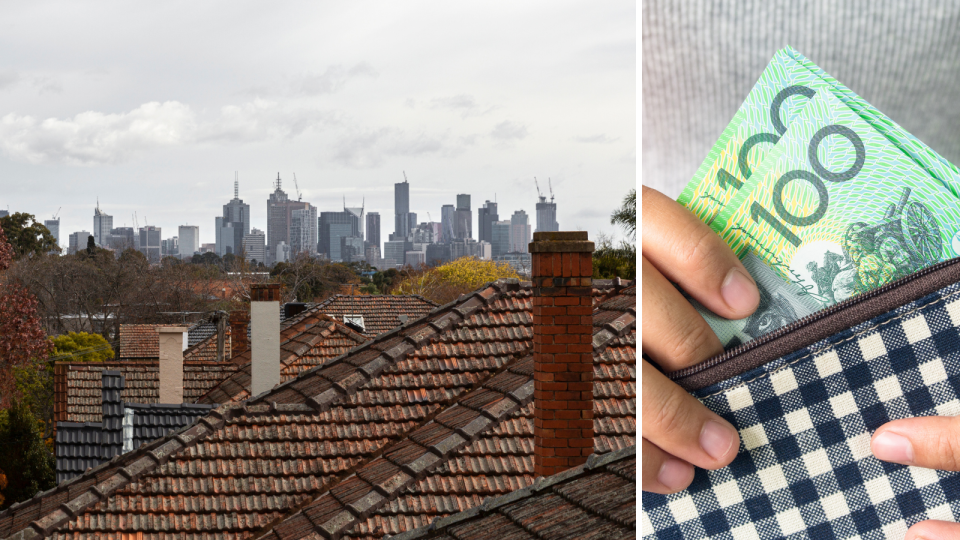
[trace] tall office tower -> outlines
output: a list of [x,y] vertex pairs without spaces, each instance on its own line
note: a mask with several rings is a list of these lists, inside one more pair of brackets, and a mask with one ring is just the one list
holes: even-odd
[[50,231],[51,235],[55,238],[57,246],[60,246],[60,221],[57,217],[57,219],[45,220],[43,225]]
[[395,226],[394,235],[400,237],[405,237],[410,234],[411,224],[409,216],[409,185],[405,177],[404,183],[395,183]]
[[492,223],[499,221],[498,211],[496,202],[491,202],[487,200],[482,208],[478,208],[478,241],[485,241],[492,242]]
[[318,251],[324,254],[332,261],[345,261],[341,252],[342,243],[341,238],[346,237],[359,237],[359,218],[351,212],[345,210],[341,212],[321,212],[319,220],[320,238]]
[[147,225],[139,229],[139,249],[146,257],[149,262],[159,262],[161,255],[161,228]]
[[457,202],[456,209],[455,232],[455,238],[460,240],[472,238],[472,215],[470,198],[470,194],[458,194],[456,197]]
[[9,215],[9,212],[6,210],[0,210],[0,218],[5,217]]
[[190,259],[194,254],[200,250],[199,230],[198,226],[183,225],[178,228],[179,245],[178,248],[178,256],[182,259]]
[[161,242],[161,257],[172,256],[179,256],[179,247],[178,238],[177,236],[167,239],[163,239]]
[[253,227],[250,234],[244,236],[243,241],[243,247],[247,262],[265,263],[265,260],[266,239],[264,232]]
[[279,173],[274,184],[275,190],[269,197],[267,203],[267,251],[266,256],[268,263],[281,261],[278,255],[277,246],[282,241],[289,250],[291,242],[290,235],[291,215],[292,211],[309,207],[310,203],[290,200],[287,195],[281,188],[281,181]]
[[364,224],[365,226],[364,217],[365,216],[364,207],[365,203],[363,201],[361,207],[347,207],[344,198],[344,211],[353,214],[357,218],[359,226],[358,236],[363,238],[364,234]]
[[88,231],[79,231],[69,235],[68,240],[68,253],[72,254],[78,251],[86,248],[88,241],[88,237],[93,236]]
[[317,254],[317,241],[318,237],[317,224],[317,209],[309,204],[302,208],[291,210],[289,238],[290,242],[291,257],[294,258],[301,254],[305,254],[310,257],[315,257]]
[[522,210],[518,210],[511,216],[510,225],[510,245],[509,252],[520,253],[528,253],[528,247],[531,240],[531,226],[526,212]]
[[364,246],[362,237],[356,236],[344,236],[340,238],[341,245],[340,248],[340,257],[343,262],[359,262],[365,260]]
[[235,179],[234,188],[234,198],[223,206],[223,215],[215,220],[218,251],[218,255],[222,257],[228,253],[238,254],[242,248],[242,241],[244,236],[250,232],[250,206],[242,201],[239,197],[238,180]]
[[366,214],[366,240],[365,245],[370,246],[376,246],[379,252],[381,245],[380,237],[381,227],[380,216],[378,212],[371,212]]
[[109,243],[110,232],[113,227],[113,217],[102,212],[98,203],[94,213],[93,224],[93,236],[97,245],[103,247],[107,247]]
[[119,252],[121,252],[127,249],[137,249],[138,244],[137,235],[133,227],[119,227],[111,230],[110,244],[109,247]]
[[456,210],[454,205],[443,205],[441,209],[441,236],[439,241],[445,243],[453,241],[456,237],[455,232]]
[[560,231],[556,216],[556,204],[553,200],[552,189],[550,203],[546,202],[546,196],[540,194],[536,205],[537,225],[536,232],[543,232]]
[[510,241],[511,223],[508,219],[503,221],[496,221],[491,224],[491,238],[489,241],[491,245],[491,255],[496,258],[503,255],[510,251]]

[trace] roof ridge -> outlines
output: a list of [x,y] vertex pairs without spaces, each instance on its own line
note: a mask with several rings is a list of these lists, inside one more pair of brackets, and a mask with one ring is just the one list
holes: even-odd
[[[386,535],[383,540],[412,540],[433,531],[455,525],[461,522],[490,514],[498,508],[535,494],[553,486],[585,476],[598,469],[636,455],[636,444],[620,450],[603,454],[591,454],[586,463],[548,477],[538,477],[532,485],[496,497],[488,498],[480,505],[442,518],[435,518],[429,525],[406,531],[396,535]],[[586,512],[596,514],[615,522],[619,520],[587,508],[558,492],[554,493]],[[609,471],[618,476],[622,476],[619,472]],[[525,529],[522,524],[515,523]]]
[[[315,495],[253,534],[252,539],[271,534],[281,536],[276,530],[311,528],[325,538],[338,538],[357,523],[397,497],[404,489],[450,459],[456,450],[472,443],[482,434],[495,427],[533,400],[534,386],[532,370],[523,369],[520,364],[533,361],[532,355],[527,353],[497,370],[474,388],[454,397],[415,427],[370,455],[365,462],[345,471],[335,480]],[[357,490],[363,484],[369,486],[364,495],[358,495]],[[331,503],[341,507],[335,511],[330,510]]]

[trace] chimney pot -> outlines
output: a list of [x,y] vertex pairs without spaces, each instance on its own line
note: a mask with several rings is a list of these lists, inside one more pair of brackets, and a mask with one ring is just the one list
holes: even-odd
[[251,343],[251,396],[255,396],[271,389],[280,382],[280,321],[279,317],[280,301],[280,284],[259,284],[251,286],[251,308],[250,313],[252,342]]
[[592,259],[594,247],[585,231],[572,232],[537,232],[529,246],[532,259],[534,338],[534,439],[535,443],[534,462],[536,476],[550,476],[586,462],[594,447],[593,430]]
[[159,403],[166,404],[183,404],[183,342],[185,334],[190,327],[184,326],[158,327],[159,339]]
[[230,312],[229,318],[231,329],[231,357],[245,352],[250,349],[248,337],[248,327],[251,320],[251,316],[249,312],[245,310],[235,310]]

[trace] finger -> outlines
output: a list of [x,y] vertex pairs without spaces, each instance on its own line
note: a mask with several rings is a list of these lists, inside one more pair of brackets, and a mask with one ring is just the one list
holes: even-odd
[[877,458],[885,461],[928,468],[955,471],[960,470],[960,417],[919,417],[892,421],[881,426],[873,436],[871,442],[871,449]]
[[723,352],[723,347],[718,337],[696,310],[668,280],[644,257],[642,261],[642,350],[668,372],[693,365]]
[[941,521],[929,520],[914,524],[908,531],[905,540],[960,540],[960,524]]
[[739,436],[733,426],[709,409],[645,361],[642,364],[642,437],[673,456],[701,468],[715,469],[728,465],[736,456],[739,446]]
[[694,470],[693,466],[668,454],[652,443],[643,438],[642,443],[642,490],[662,494],[670,494],[683,490],[692,482],[694,475]]
[[755,282],[737,257],[718,235],[686,208],[658,192],[644,186],[642,193],[642,254],[670,280],[677,283],[686,291],[714,313],[729,319],[741,319],[751,314],[759,304],[759,294]]

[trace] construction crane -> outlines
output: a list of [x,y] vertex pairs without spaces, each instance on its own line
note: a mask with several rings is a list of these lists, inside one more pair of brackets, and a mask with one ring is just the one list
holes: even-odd
[[403,171],[404,181],[407,182],[407,178],[405,172],[406,171]]
[[538,182],[536,178],[537,177],[534,177],[536,189],[537,189],[538,197],[539,201],[543,204],[546,200],[546,197],[542,195],[541,191],[540,191]]
[[58,218],[58,216],[62,208],[63,207],[59,207],[57,212],[53,215],[52,219],[55,220],[59,219]]
[[302,195],[300,190],[299,189],[295,173],[293,173],[294,181],[298,197],[298,201],[299,203],[302,199]]
[[552,179],[548,178],[548,185],[550,192],[550,202],[553,203],[554,201],[554,195],[552,189],[552,185],[551,180]]

